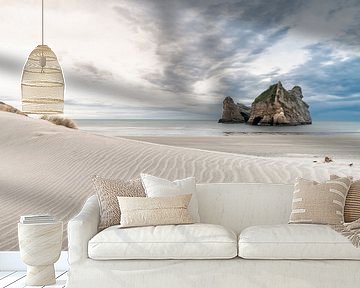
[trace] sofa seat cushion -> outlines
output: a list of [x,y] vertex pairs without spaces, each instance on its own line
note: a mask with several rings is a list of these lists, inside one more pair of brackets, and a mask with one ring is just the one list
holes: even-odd
[[349,259],[360,260],[360,249],[353,246],[351,242],[345,237],[327,225],[309,224],[284,224],[282,225],[274,225],[254,226],[244,229],[239,238],[239,256],[248,259]]
[[179,225],[170,225],[139,227],[121,228],[114,226],[107,228],[96,235],[88,242],[88,254],[90,258],[98,260],[121,259],[229,259],[237,256],[237,238],[235,233],[226,229],[225,227],[217,225],[196,223],[197,224]]

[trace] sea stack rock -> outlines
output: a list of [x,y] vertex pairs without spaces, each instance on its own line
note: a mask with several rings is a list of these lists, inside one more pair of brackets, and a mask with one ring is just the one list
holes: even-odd
[[288,91],[284,89],[280,81],[278,83],[271,86],[257,97],[252,104],[250,116],[248,123],[254,125],[295,125],[313,124],[309,110],[309,105],[302,100],[303,96],[302,91],[300,86],[294,86],[294,88]]
[[250,114],[250,110],[251,108],[246,106],[243,104],[239,103],[235,104],[235,103],[231,97],[228,96],[224,99],[223,104],[223,110],[222,117],[223,118],[219,119],[218,123],[243,123],[247,121],[248,121]]

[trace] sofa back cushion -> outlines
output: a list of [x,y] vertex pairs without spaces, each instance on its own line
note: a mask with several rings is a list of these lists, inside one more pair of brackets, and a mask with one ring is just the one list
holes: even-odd
[[262,183],[208,183],[204,184],[197,184],[197,192],[200,218],[202,223],[216,224],[224,226],[238,233],[248,226],[271,224],[283,224],[287,223],[290,215],[293,190],[293,185]]

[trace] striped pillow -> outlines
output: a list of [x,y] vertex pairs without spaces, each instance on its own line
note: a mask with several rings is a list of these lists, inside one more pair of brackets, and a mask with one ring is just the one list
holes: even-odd
[[327,181],[323,183],[319,183],[299,178],[296,180],[293,197],[292,210],[289,223],[301,223],[330,224],[332,225],[344,223],[344,209],[345,201],[351,182],[350,178],[345,177]]
[[130,227],[165,225],[190,224],[194,223],[188,210],[188,206],[192,196],[192,194],[184,194],[175,196],[165,197],[117,197],[121,213],[121,228]]
[[[345,203],[344,212],[344,221],[347,223],[355,221],[359,219],[360,219],[360,180],[357,180],[352,183],[348,192]],[[335,175],[331,175],[330,178],[332,180],[340,178],[340,177]]]

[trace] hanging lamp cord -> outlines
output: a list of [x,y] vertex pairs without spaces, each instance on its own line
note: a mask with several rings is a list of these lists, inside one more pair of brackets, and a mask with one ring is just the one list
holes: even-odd
[[44,45],[44,0],[42,0],[42,45]]

